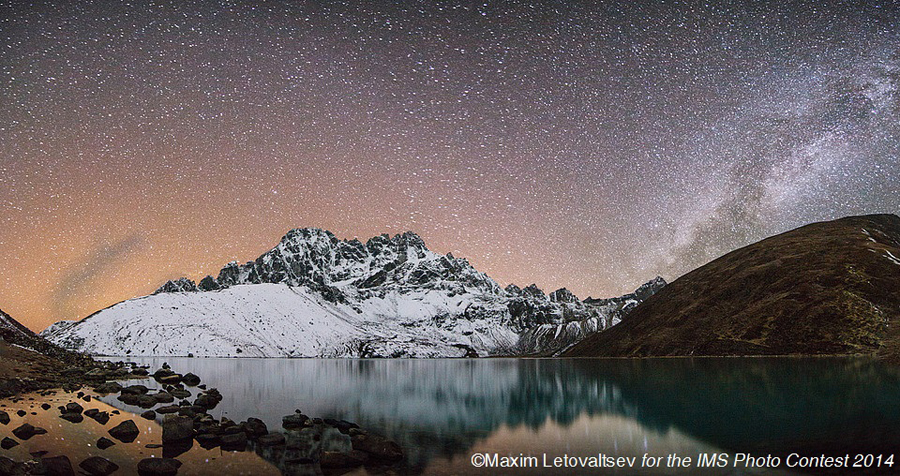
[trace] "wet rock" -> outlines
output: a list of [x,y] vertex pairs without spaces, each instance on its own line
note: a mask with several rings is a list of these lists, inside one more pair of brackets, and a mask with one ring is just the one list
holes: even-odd
[[168,442],[163,445],[163,449],[162,456],[165,458],[175,458],[189,451],[193,446],[193,438],[176,442]]
[[12,475],[27,474],[24,466],[22,463],[18,463],[9,458],[0,456],[0,474],[5,475]]
[[23,463],[18,463],[4,456],[0,456],[0,474],[18,475],[23,474],[21,475],[28,474],[29,470]]
[[197,407],[198,406],[202,407],[206,409],[210,409],[215,408],[221,399],[207,393],[203,393],[197,397],[194,403]]
[[341,433],[348,434],[351,429],[358,429],[359,427],[357,424],[349,422],[345,420],[324,419],[324,423],[338,429]]
[[43,474],[49,476],[75,476],[75,472],[68,457],[64,456],[53,456],[55,457],[44,458],[40,458],[39,467],[35,469],[34,473],[39,474]]
[[201,381],[200,377],[192,373],[188,373],[183,376],[181,380],[185,385],[194,386],[199,385]]
[[81,414],[84,410],[82,406],[76,402],[70,402],[65,406],[65,410],[66,412],[75,413]]
[[390,462],[395,462],[403,459],[403,452],[401,447],[395,442],[384,437],[370,434],[367,435],[359,434],[351,437],[353,449],[365,452],[373,459]]
[[146,395],[139,395],[137,401],[137,406],[146,409],[151,408],[158,403],[154,396]]
[[176,442],[190,440],[193,435],[193,420],[187,416],[169,415],[165,415],[162,425],[162,439],[163,443]]
[[104,458],[97,456],[92,456],[79,463],[79,467],[91,476],[107,476],[113,473],[119,469],[119,466],[112,462]]
[[181,407],[177,405],[168,405],[170,406],[166,406],[155,409],[157,413],[164,414],[177,413]]
[[145,458],[138,463],[137,467],[139,476],[172,476],[177,475],[178,471],[182,463],[176,459],[170,458]]
[[222,449],[232,451],[241,451],[245,450],[248,442],[246,434],[243,431],[238,433],[227,434],[220,437],[220,444]]
[[142,395],[146,394],[149,390],[146,386],[142,385],[132,385],[121,389],[121,394],[127,394]]
[[169,393],[164,391],[161,391],[153,395],[153,398],[159,403],[172,403],[174,400],[174,396]]
[[91,378],[102,379],[108,376],[109,372],[103,369],[99,368],[94,368],[89,371],[85,373],[85,377]]
[[90,402],[92,400],[92,396],[90,395],[84,395],[81,399],[86,402]]
[[105,394],[119,393],[123,389],[122,385],[116,382],[107,382],[94,388],[94,391],[98,393]]
[[295,429],[299,429],[303,428],[305,423],[309,420],[308,416],[304,415],[298,411],[291,415],[284,416],[282,420],[282,427],[290,430]]
[[156,416],[156,412],[152,410],[147,410],[149,411],[142,412],[140,416],[145,419],[150,420],[155,420]]
[[125,443],[131,443],[136,439],[140,432],[135,423],[131,420],[126,420],[109,430],[109,434],[116,439]]
[[167,369],[163,368],[159,369],[152,374],[153,378],[158,381],[163,378],[169,377],[176,374],[171,369]]
[[244,430],[248,437],[252,440],[254,440],[264,435],[268,434],[268,429],[265,423],[261,420],[257,418],[251,417],[245,422],[243,422]]
[[175,398],[182,399],[188,398],[191,396],[191,392],[187,390],[178,388],[175,388],[168,392]]
[[323,451],[320,457],[320,466],[323,468],[352,468],[361,466],[367,462],[369,458],[367,453],[357,450],[352,450],[349,452],[343,452]]
[[60,419],[61,418],[70,422],[75,423],[80,423],[85,419],[81,413],[71,412],[65,412],[60,415]]
[[121,393],[116,399],[128,405],[137,405],[140,400],[141,395],[130,393]]
[[182,382],[182,375],[173,373],[171,374],[165,375],[155,378],[158,382],[163,384],[174,385]]
[[0,442],[0,446],[3,449],[7,450],[18,445],[19,443],[11,438],[7,437],[4,437]]
[[45,434],[48,432],[45,429],[33,426],[27,423],[25,423],[13,430],[14,436],[21,440],[27,440],[36,435]]
[[10,423],[10,418],[7,412],[5,411],[0,411],[0,424],[6,425]]
[[278,432],[274,432],[259,437],[257,440],[257,444],[263,447],[283,445],[285,444],[286,440],[283,434]]
[[219,436],[211,433],[205,433],[203,434],[199,434],[195,436],[195,439],[201,447],[208,450],[214,448],[220,444],[220,440]]
[[102,450],[104,450],[114,445],[115,445],[115,443],[107,438],[103,437],[102,437],[97,440],[96,447]]
[[101,412],[95,409],[85,410],[84,415],[85,415],[94,420],[102,425],[104,425],[109,422],[110,417],[109,413],[105,411]]
[[141,368],[135,368],[131,370],[131,374],[138,376],[145,376],[149,375],[149,371],[147,369]]

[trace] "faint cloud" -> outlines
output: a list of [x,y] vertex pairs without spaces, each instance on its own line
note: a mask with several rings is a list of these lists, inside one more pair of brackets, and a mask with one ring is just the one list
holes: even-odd
[[98,277],[111,270],[144,243],[144,237],[139,234],[132,234],[118,241],[97,246],[80,261],[67,269],[54,288],[51,300],[56,319],[70,319],[77,318],[78,307],[76,303],[90,293],[90,287]]

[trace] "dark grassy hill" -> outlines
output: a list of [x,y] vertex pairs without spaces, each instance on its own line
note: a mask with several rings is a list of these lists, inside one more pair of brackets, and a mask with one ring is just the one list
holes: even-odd
[[875,354],[900,362],[900,217],[893,215],[868,215],[812,224],[769,238],[729,253],[677,279],[635,309],[617,326],[589,337],[566,352],[563,356],[578,357],[599,356],[622,357],[659,356]]

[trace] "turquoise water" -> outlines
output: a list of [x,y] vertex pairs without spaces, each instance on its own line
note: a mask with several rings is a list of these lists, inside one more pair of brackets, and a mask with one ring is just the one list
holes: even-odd
[[[405,472],[433,474],[494,474],[499,471],[473,467],[471,457],[475,453],[545,457],[592,456],[636,457],[638,467],[644,455],[664,457],[661,468],[641,467],[640,472],[695,473],[699,470],[664,467],[667,455],[690,456],[694,466],[700,454],[727,453],[727,467],[702,470],[705,474],[788,473],[787,459],[823,455],[880,455],[883,471],[887,456],[900,447],[900,371],[867,359],[813,358],[757,358],[602,360],[535,359],[396,360],[247,359],[147,358],[132,360],[157,368],[166,360],[177,372],[193,372],[222,392],[226,399],[211,413],[238,421],[254,415],[279,429],[282,416],[299,409],[311,416],[348,420],[401,442],[409,456]],[[733,463],[738,453],[781,460],[776,467],[755,468]],[[509,474],[544,473],[547,468],[504,470]],[[606,469],[603,474],[636,472],[632,469]],[[565,473],[595,471],[568,468]],[[122,403],[108,398],[108,402],[121,408]]]

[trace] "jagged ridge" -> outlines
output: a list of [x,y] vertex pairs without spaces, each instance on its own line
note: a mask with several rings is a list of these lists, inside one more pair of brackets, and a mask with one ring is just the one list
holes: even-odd
[[614,325],[632,306],[665,284],[659,277],[626,296],[604,300],[581,300],[564,288],[546,295],[534,285],[521,289],[513,285],[503,289],[487,275],[474,269],[467,260],[431,252],[416,233],[377,236],[364,243],[357,240],[340,240],[327,230],[305,228],[288,231],[276,247],[246,264],[229,263],[215,276],[206,276],[198,284],[186,278],[166,282],[153,295],[120,303],[76,323],[56,323],[43,333],[59,344],[93,353],[147,355],[230,355],[283,356],[426,357],[555,353],[596,330]]

